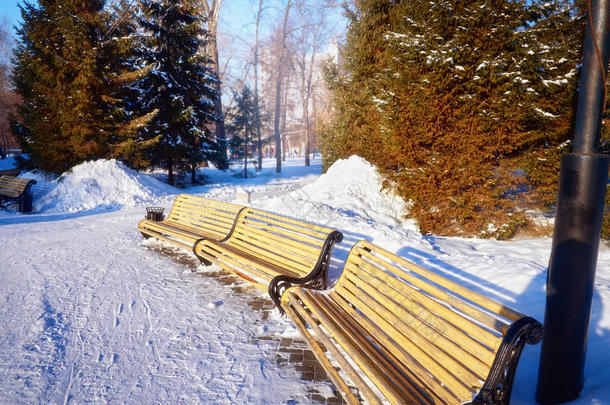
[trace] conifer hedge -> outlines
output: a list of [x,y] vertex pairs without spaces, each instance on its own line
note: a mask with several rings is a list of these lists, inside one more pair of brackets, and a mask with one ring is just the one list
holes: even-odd
[[443,235],[462,235],[507,238],[528,224],[528,210],[550,210],[555,202],[560,156],[570,150],[576,98],[576,91],[586,16],[574,1],[519,1],[491,0],[418,2],[414,1],[358,0],[346,10],[349,21],[347,40],[338,64],[325,66],[325,78],[333,96],[334,114],[330,120],[320,124],[320,143],[326,169],[337,159],[357,153],[377,166],[387,179],[387,184],[412,204],[408,215],[417,219],[422,232]]

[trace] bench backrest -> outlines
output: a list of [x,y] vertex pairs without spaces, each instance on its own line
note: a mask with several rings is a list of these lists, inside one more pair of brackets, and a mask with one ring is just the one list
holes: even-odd
[[321,255],[325,241],[334,229],[301,221],[277,214],[251,208],[246,208],[240,214],[237,220],[235,228],[228,242],[237,246],[241,249],[293,273],[297,277],[305,276],[311,272]]
[[171,211],[166,220],[182,226],[201,229],[202,230],[218,239],[221,239],[229,234],[232,228],[238,213],[244,206],[199,197],[185,194],[181,194],[176,199]]
[[[503,336],[513,322],[525,316],[496,302],[366,241],[356,243],[351,251],[342,274],[329,296],[357,321],[353,328],[363,330],[378,342],[378,360],[382,362],[389,357],[405,367],[394,376],[387,376],[385,380],[373,375],[368,376],[382,392],[398,401],[406,395],[400,391],[409,388],[420,391],[426,401],[456,403],[470,401],[487,378]],[[387,380],[396,382],[388,386]]]
[[15,198],[19,197],[31,185],[36,183],[36,181],[31,179],[14,177],[12,176],[0,176],[0,195]]

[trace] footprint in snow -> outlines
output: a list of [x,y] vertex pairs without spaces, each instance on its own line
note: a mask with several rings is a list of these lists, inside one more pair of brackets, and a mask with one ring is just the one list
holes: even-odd
[[217,302],[212,302],[208,303],[207,307],[211,309],[217,308],[218,307],[223,304],[223,301],[215,301]]

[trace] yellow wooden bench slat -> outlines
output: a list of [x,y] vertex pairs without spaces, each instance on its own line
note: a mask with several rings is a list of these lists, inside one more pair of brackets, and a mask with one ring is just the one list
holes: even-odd
[[[417,291],[406,287],[406,294],[401,294],[397,280],[385,275],[378,278],[370,277],[362,277],[365,271],[354,271],[355,267],[351,265],[343,271],[347,270],[346,277],[351,283],[345,283],[352,288],[361,289],[383,305],[391,309],[394,313],[401,314],[402,320],[411,319],[419,331],[426,330],[430,333],[437,333],[445,339],[452,339],[461,341],[460,352],[451,354],[460,360],[465,355],[462,350],[474,359],[483,361],[487,366],[491,366],[494,358],[493,354],[502,340],[490,334],[494,339],[489,346],[485,346],[464,330],[456,326],[452,322],[463,320],[461,317],[453,315],[450,309],[444,308],[437,303],[431,302],[431,307],[436,307],[439,311],[435,313],[417,301]],[[476,331],[475,325],[465,325],[472,326],[468,330]],[[390,287],[390,282],[396,288]],[[463,326],[463,322],[456,322]],[[479,327],[479,331],[485,331]]]
[[252,243],[257,244],[262,240],[266,240],[268,242],[277,246],[284,246],[285,250],[291,250],[301,251],[303,255],[308,253],[312,258],[317,258],[319,251],[323,244],[316,246],[312,246],[304,242],[292,238],[292,234],[276,234],[274,228],[266,227],[241,226],[242,224],[249,225],[251,223],[239,221],[240,226],[236,226],[235,234],[240,235],[240,239],[246,242],[252,241]]
[[[357,297],[344,290],[338,289],[333,291],[339,293],[351,303],[357,303],[362,313],[376,325],[384,325],[383,332],[392,338],[391,343],[387,348],[396,357],[403,347],[415,361],[410,363],[412,372],[416,371],[413,365],[420,364],[423,372],[427,371],[439,376],[444,383],[453,392],[464,393],[466,388],[461,381],[461,377],[472,383],[477,379],[471,375],[464,375],[466,370],[460,370],[460,365],[440,348],[428,341],[422,333],[434,333],[428,330],[418,331],[417,325],[409,327],[401,324],[401,320],[398,316],[394,316],[391,311],[376,311],[370,307],[371,303],[368,297]],[[449,364],[438,364],[444,360]]]
[[[341,393],[349,403],[355,398],[346,388],[350,380],[369,402],[458,404],[463,403],[508,403],[518,359],[525,343],[539,343],[543,327],[540,323],[486,297],[366,241],[359,241],[351,250],[340,278],[332,289],[323,291],[292,285],[280,276],[271,281],[269,290],[279,309],[293,320]],[[333,360],[340,364],[343,373],[335,372]],[[317,342],[323,342],[329,354],[321,350]]]
[[[323,351],[319,346],[314,338],[309,334],[305,323],[316,332],[316,338],[320,340],[324,346],[331,352],[334,358],[338,360],[342,368],[359,387],[362,387],[360,391],[367,401],[373,404],[381,404],[374,393],[365,382],[359,372],[355,370],[351,364],[344,358],[338,348],[333,343],[326,333],[322,330],[317,321],[314,320],[309,312],[295,301],[292,306],[286,306],[287,313],[294,321],[296,325],[306,332],[303,335],[316,356],[345,399],[352,404],[359,404],[360,402],[353,395],[344,381]],[[299,316],[303,318],[305,322],[301,322]]]
[[[307,274],[315,263],[316,262],[308,258],[301,257],[294,255],[291,258],[289,250],[285,255],[279,255],[280,251],[271,252],[266,249],[260,248],[258,246],[251,243],[245,243],[236,236],[235,238],[228,243],[230,245],[245,252],[257,257],[274,266],[284,268],[293,272],[298,276]],[[301,262],[297,261],[301,258]]]
[[230,234],[238,214],[244,207],[236,204],[218,201],[185,194],[181,194],[177,197],[167,218],[162,221],[142,220],[138,225],[138,229],[145,237],[154,237],[190,250],[197,241],[204,238],[218,240],[225,238]]
[[312,286],[322,287],[326,285],[326,274],[333,244],[342,239],[341,233],[329,228],[301,221],[281,215],[252,208],[244,208],[236,219],[234,229],[226,240],[215,242],[202,240],[195,244],[193,251],[205,263],[214,263],[226,268],[258,286],[266,289],[270,281],[277,276],[287,277],[296,282],[308,283]]
[[[458,285],[402,258],[396,257],[397,263],[405,268],[404,269],[393,265],[377,256],[370,255],[366,255],[366,260],[374,263],[382,268],[388,265],[393,266],[399,274],[415,287],[420,289],[431,296],[456,308],[461,312],[494,329],[502,335],[505,334],[510,324],[510,318],[502,320],[500,310],[504,311],[513,315],[518,313],[488,299],[475,292],[465,289],[461,285],[454,289],[452,288]],[[366,249],[370,249],[365,242],[357,246],[358,254],[366,254]],[[463,292],[465,297],[472,300],[471,302],[461,299],[457,299],[448,291],[454,291],[459,294]],[[435,284],[431,284],[424,278],[418,277],[422,274],[429,277]],[[491,309],[481,305],[478,307],[474,304],[478,304],[476,300],[486,303]],[[381,254],[387,255],[392,253],[377,248]],[[498,310],[497,316],[492,316],[494,309]]]
[[[401,335],[408,336],[409,340],[418,346],[428,354],[433,354],[436,361],[442,362],[444,366],[461,381],[466,381],[471,385],[480,379],[484,379],[493,361],[493,355],[490,364],[484,363],[461,347],[454,344],[449,337],[445,336],[447,324],[442,322],[431,314],[426,317],[427,321],[420,319],[418,315],[428,315],[423,312],[417,315],[406,310],[399,305],[395,305],[387,300],[381,300],[377,302],[372,294],[373,290],[369,287],[361,288],[358,285],[346,282],[334,291],[348,298],[350,302],[355,300],[367,308],[361,311],[366,313],[369,318],[385,323],[388,319],[392,319],[393,323],[387,323],[385,330],[392,332],[397,336]],[[426,336],[436,335],[435,343],[430,342]],[[482,347],[481,357],[490,354]],[[465,368],[461,364],[468,364],[470,369]],[[469,339],[465,334],[464,339]]]
[[140,231],[144,230],[145,232],[154,231],[178,239],[184,242],[188,239],[189,241],[192,239],[196,240],[203,237],[216,238],[223,238],[224,233],[214,231],[214,229],[205,228],[193,229],[195,228],[188,229],[184,226],[176,225],[175,221],[169,220],[159,222],[144,220],[145,222],[141,224]]
[[297,232],[290,229],[281,229],[279,232],[276,224],[267,225],[263,223],[250,220],[249,218],[245,218],[241,223],[247,226],[243,227],[249,231],[245,234],[247,235],[257,234],[266,236],[267,238],[276,240],[289,245],[312,252],[319,251],[323,244],[324,239],[317,239],[304,235],[298,234]]
[[384,249],[374,245],[367,241],[363,241],[362,248],[373,248],[381,254],[386,256],[390,255],[399,264],[437,284],[442,286],[494,313],[513,321],[523,318],[525,315],[514,310],[469,289],[455,282],[449,280],[429,270],[415,264],[403,258],[394,255],[390,252]]
[[[259,279],[263,283],[267,284],[271,279],[278,275],[284,274],[288,274],[293,277],[300,275],[294,270],[281,265],[271,263],[262,258],[253,251],[243,248],[237,245],[212,241],[201,241],[202,245],[205,245],[205,250],[202,249],[203,254],[213,262],[228,262],[235,266],[237,271],[241,267],[247,266],[248,270],[255,279]],[[208,254],[212,250],[216,251],[216,254]]]
[[[157,224],[150,223],[146,224],[146,234],[155,233],[154,237],[159,237],[156,235],[165,235],[172,238],[177,243],[185,244],[192,249],[192,245],[204,235],[200,229],[197,233],[185,230],[178,227],[170,226],[167,224]],[[218,234],[212,233],[208,233],[210,238],[218,237]]]
[[324,239],[325,235],[329,233],[329,228],[322,226],[295,219],[282,215],[255,209],[250,209],[248,216],[259,220],[263,222],[267,222],[271,224],[280,226],[283,228],[291,230],[321,239]]
[[[371,272],[378,278],[398,291],[402,288],[407,288],[403,294],[408,295],[409,299],[417,302],[422,306],[433,311],[443,317],[449,317],[458,327],[489,347],[497,347],[500,342],[500,338],[501,334],[495,334],[491,331],[482,328],[466,314],[457,313],[440,302],[449,302],[449,294],[439,294],[440,290],[433,288],[428,288],[418,279],[407,273],[399,272],[400,276],[409,282],[409,284],[404,283],[394,277],[384,273],[382,269],[377,268],[370,263],[358,257],[354,257],[353,263],[348,266],[351,269],[363,269],[364,271]],[[499,321],[484,313],[487,321],[482,323],[490,326],[495,329],[496,325]],[[438,295],[427,295],[430,291],[438,293]],[[502,331],[506,326],[502,323],[500,323]],[[478,310],[473,307],[471,312]],[[417,286],[423,287],[420,290]],[[478,316],[481,318],[483,314]]]
[[195,234],[205,233],[217,235],[218,239],[224,237],[227,233],[227,228],[231,228],[231,223],[207,222],[200,222],[199,224],[190,222],[177,222],[176,217],[170,218],[172,219],[167,219],[164,223],[164,225],[168,225],[175,229],[184,231],[188,233]]
[[[399,395],[417,403],[434,402],[439,394],[428,392],[423,392],[419,384],[419,378],[414,374],[410,374],[403,370],[398,369],[393,361],[394,355],[402,356],[407,361],[413,361],[404,355],[404,352],[393,353],[384,346],[378,345],[371,340],[364,338],[368,330],[373,334],[379,334],[379,328],[375,325],[364,323],[364,324],[352,322],[349,314],[359,317],[362,316],[349,305],[336,305],[330,302],[331,298],[322,296],[323,308],[335,323],[341,325],[342,333],[358,344],[362,353],[370,362],[381,370],[380,377],[386,379],[392,389],[402,393]],[[436,392],[442,392],[446,388],[439,386]],[[341,300],[343,304],[347,301]]]
[[[346,312],[350,316],[358,320],[358,324],[360,328],[368,331],[376,340],[382,344],[376,346],[376,350],[381,350],[386,358],[396,358],[407,364],[415,362],[414,358],[403,350],[392,354],[383,346],[392,344],[394,338],[393,334],[387,334],[365,317],[353,308],[352,305],[343,298],[335,295],[329,294],[329,299],[331,299]],[[450,391],[431,376],[428,372],[418,367],[413,370],[401,370],[407,377],[409,386],[419,391],[420,395],[426,396],[429,402],[434,402],[443,398],[454,398]],[[417,386],[418,381],[426,381],[426,386],[435,388],[426,392],[421,386]],[[421,403],[427,402],[422,399]]]
[[286,256],[291,257],[293,252],[298,254],[299,259],[294,261],[300,262],[302,257],[306,258],[310,261],[315,261],[319,255],[319,248],[317,255],[314,250],[300,248],[298,244],[276,235],[271,235],[256,229],[245,229],[237,227],[234,233],[234,240],[245,246],[258,247],[262,246],[266,251],[264,254],[270,258],[276,257],[278,261],[283,261]]

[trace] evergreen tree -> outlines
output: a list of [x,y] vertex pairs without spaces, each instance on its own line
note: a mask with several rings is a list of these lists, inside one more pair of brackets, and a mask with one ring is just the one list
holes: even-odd
[[149,109],[140,102],[144,92],[135,84],[148,72],[148,66],[141,64],[144,51],[143,37],[138,33],[138,27],[135,11],[131,9],[133,2],[126,0],[120,0],[113,5],[107,15],[106,30],[102,43],[102,60],[106,62],[104,69],[105,84],[108,92],[103,98],[106,103],[106,111],[104,115],[114,129],[111,133],[108,141],[112,148],[111,157],[119,158],[131,167],[138,169],[146,168],[151,165],[152,151],[156,143],[160,140],[160,136],[149,130],[149,123],[159,111],[154,109]]
[[147,34],[147,47],[144,58],[151,69],[138,85],[143,91],[142,101],[145,108],[159,110],[149,127],[150,131],[162,137],[155,149],[154,163],[168,169],[169,184],[174,184],[175,173],[181,174],[190,169],[194,181],[196,165],[202,161],[222,162],[223,158],[220,147],[213,139],[207,126],[215,120],[213,99],[219,96],[212,85],[215,78],[211,75],[207,58],[199,51],[206,48],[207,36],[197,2],[193,0],[141,0],[142,16],[139,22]]
[[[151,117],[134,115],[134,110],[120,97],[137,75],[137,68],[129,63],[129,41],[124,38],[106,36],[113,20],[103,11],[105,2],[101,0],[66,0],[62,1],[40,0],[37,6],[27,2],[21,8],[23,23],[17,32],[19,38],[14,60],[13,82],[23,101],[19,112],[21,119],[12,123],[12,130],[30,157],[30,165],[49,171],[59,173],[86,160],[110,157],[118,157],[139,166],[143,161],[130,162],[130,157],[150,145],[137,137],[138,129]],[[124,24],[119,24],[119,34],[125,34],[130,28]]]
[[442,1],[426,3],[407,1],[359,0],[347,14],[351,21],[341,67],[327,67],[326,76],[334,94],[337,113],[335,119],[323,128],[322,152],[330,161],[356,152],[376,164],[402,196],[411,201],[410,215],[416,217],[423,232],[508,237],[525,222],[524,210],[529,207],[540,207],[553,202],[557,179],[558,158],[566,148],[572,117],[578,59],[581,51],[583,23],[576,15],[573,1],[532,2],[500,0]]
[[239,94],[235,94],[235,105],[231,107],[228,113],[229,122],[228,130],[234,134],[231,140],[231,145],[233,150],[237,150],[239,154],[243,155],[244,161],[244,166],[243,177],[248,178],[247,163],[249,153],[255,150],[256,146],[255,140],[257,132],[259,115],[253,93],[247,86],[244,86]]

